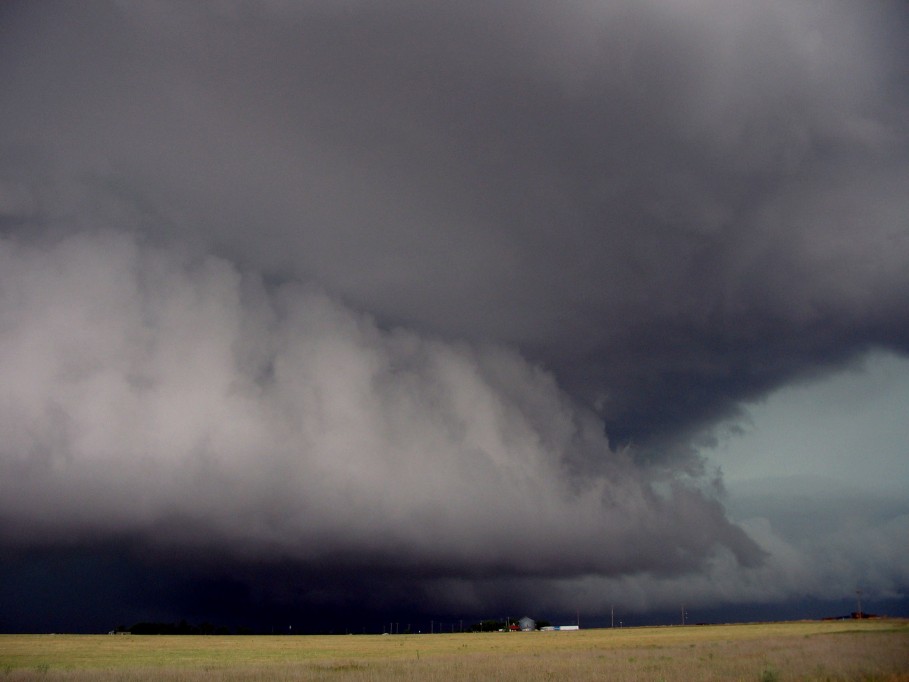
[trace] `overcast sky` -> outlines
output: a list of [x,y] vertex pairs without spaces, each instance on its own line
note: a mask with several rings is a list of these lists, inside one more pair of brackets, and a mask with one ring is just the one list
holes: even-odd
[[[581,602],[589,613],[675,611],[679,602],[715,612],[809,600],[830,605],[862,588],[873,602],[901,610],[909,601],[909,223],[909,14],[904,3],[695,0],[606,2],[230,1],[6,2],[0,5],[0,551],[0,629],[90,629],[133,619],[287,620],[305,612],[381,621],[389,615],[571,614]],[[61,595],[58,606],[33,608],[38,595]]]

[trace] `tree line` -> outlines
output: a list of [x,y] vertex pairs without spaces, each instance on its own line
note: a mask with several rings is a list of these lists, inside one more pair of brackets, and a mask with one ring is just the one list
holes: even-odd
[[250,628],[240,627],[234,629],[224,626],[219,626],[206,622],[196,625],[190,624],[184,619],[177,623],[157,622],[140,622],[128,627],[120,625],[112,633],[129,633],[139,635],[227,635],[233,634],[242,635],[250,635],[254,633]]

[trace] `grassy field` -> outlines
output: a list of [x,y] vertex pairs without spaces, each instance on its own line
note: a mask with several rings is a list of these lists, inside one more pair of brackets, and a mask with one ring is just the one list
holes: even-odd
[[211,679],[245,681],[274,680],[418,680],[441,681],[482,679],[529,682],[555,680],[600,680],[621,681],[656,680],[746,680],[756,682],[795,680],[870,680],[909,682],[909,620],[852,621],[582,630],[566,632],[411,635],[266,636],[0,635],[0,680],[193,680]]

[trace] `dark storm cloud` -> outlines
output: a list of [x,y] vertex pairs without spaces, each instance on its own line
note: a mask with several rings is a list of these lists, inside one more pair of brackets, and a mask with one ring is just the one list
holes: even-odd
[[53,168],[92,179],[127,203],[155,213],[154,227],[280,276],[311,278],[383,319],[462,338],[511,342],[556,371],[562,382],[602,412],[613,438],[640,442],[711,417],[805,369],[838,361],[870,343],[906,346],[906,53],[898,4],[812,3],[569,3],[556,9],[546,3],[433,5],[395,2],[283,5],[145,3],[81,8],[25,8],[36,16],[8,44],[6,138],[44,150]]
[[[6,3],[0,38],[0,258],[2,532],[7,541],[26,544],[127,535],[152,543],[295,561],[403,567],[439,580],[482,575],[494,583],[501,574],[591,576],[590,580],[662,580],[710,564],[706,579],[729,578],[729,592],[752,593],[731,575],[762,556],[753,541],[725,519],[715,484],[690,449],[695,433],[779,384],[834,367],[873,345],[905,351],[909,342],[909,150],[907,17],[901,3],[688,2],[457,3]],[[482,601],[474,582],[463,599]]]

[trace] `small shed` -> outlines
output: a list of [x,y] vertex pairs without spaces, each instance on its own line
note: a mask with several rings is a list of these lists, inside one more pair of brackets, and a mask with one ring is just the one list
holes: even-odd
[[532,631],[536,629],[536,622],[532,618],[528,617],[524,617],[518,621],[521,631]]

